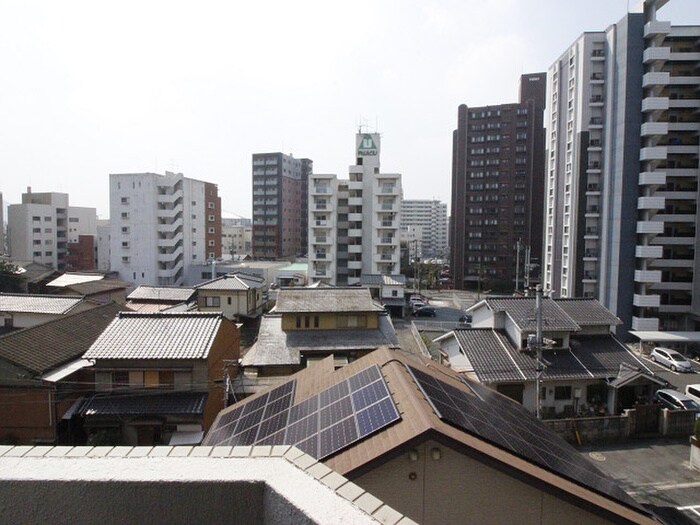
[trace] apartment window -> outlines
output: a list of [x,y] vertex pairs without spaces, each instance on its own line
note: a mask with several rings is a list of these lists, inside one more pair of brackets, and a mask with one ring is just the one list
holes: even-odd
[[215,240],[209,240],[208,242],[208,246],[212,247],[216,245],[216,244]]
[[317,314],[315,317],[314,315],[313,326],[315,328],[319,328],[320,324],[320,318]]
[[121,218],[124,219],[128,219],[129,215],[128,212],[121,212]]
[[127,197],[121,197],[121,204],[129,204],[129,198]]
[[53,240],[51,239],[46,239],[44,242],[45,245],[53,245]]
[[210,222],[214,222],[215,220],[215,216],[213,215],[209,215],[208,217],[208,221]]
[[123,241],[121,244],[122,248],[129,248],[129,242],[127,241]]
[[210,252],[208,255],[209,259],[214,259],[216,257],[214,252]]
[[33,233],[41,233],[41,228],[33,228]]
[[205,306],[208,307],[220,307],[220,297],[216,296],[218,297],[205,297]]
[[196,204],[196,201],[192,201],[192,206],[196,206],[197,202]]
[[572,397],[572,386],[555,386],[554,396],[555,400],[570,400]]
[[130,257],[128,256],[122,256],[121,260],[122,260],[123,263],[129,263],[130,261]]
[[51,217],[49,216],[45,216],[44,219],[45,222],[51,222]]
[[33,253],[34,257],[41,257],[41,252],[35,252]]
[[215,228],[213,227],[209,227],[208,229],[208,233],[210,234],[214,234],[215,232]]
[[209,202],[208,204],[208,208],[210,209],[214,209],[215,207],[215,203],[213,202]]
[[301,328],[301,316],[297,315],[296,318],[296,328]]
[[196,214],[192,214],[191,218],[194,220],[196,220]]
[[127,227],[122,227],[121,229],[121,233],[126,234],[130,233],[129,232],[129,228]]
[[79,218],[77,217],[70,217],[69,220],[69,222],[73,223],[77,223],[79,222]]

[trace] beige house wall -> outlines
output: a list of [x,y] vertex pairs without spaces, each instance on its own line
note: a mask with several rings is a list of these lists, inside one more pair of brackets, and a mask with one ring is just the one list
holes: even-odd
[[[473,525],[516,523],[520,525],[556,525],[564,523],[578,523],[590,525],[613,523],[602,518],[434,441],[428,441],[414,447],[417,456],[414,460],[406,453],[353,480],[356,484],[407,516],[423,525],[434,525],[462,523]],[[439,460],[433,457],[433,451],[439,451]]]
[[[282,315],[282,330],[286,331],[316,329],[319,330],[350,329],[354,328],[361,329],[377,329],[379,324],[378,317],[378,313],[372,312],[365,312],[354,314],[328,313],[320,313],[302,312],[298,314],[292,313]],[[366,320],[366,324],[354,327],[342,322],[343,317],[348,318],[353,317],[357,318],[364,317]],[[314,317],[319,317],[319,326],[314,328]],[[301,319],[301,327],[297,329],[297,319],[298,315]],[[309,327],[306,329],[305,317],[309,317]]]

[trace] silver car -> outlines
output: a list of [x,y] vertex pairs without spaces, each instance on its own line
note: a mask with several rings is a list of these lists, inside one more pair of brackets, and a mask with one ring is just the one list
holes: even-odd
[[699,404],[689,397],[677,391],[670,389],[660,389],[655,394],[656,401],[663,405],[663,406],[672,410],[691,410],[696,412],[696,418],[700,417],[700,404]]
[[653,361],[668,367],[673,371],[692,372],[693,370],[692,366],[682,354],[674,350],[662,347],[657,347],[652,350],[649,358]]

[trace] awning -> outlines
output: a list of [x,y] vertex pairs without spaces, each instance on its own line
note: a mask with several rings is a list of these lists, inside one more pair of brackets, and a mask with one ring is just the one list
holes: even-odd
[[700,343],[700,332],[696,331],[630,331],[629,333],[644,342],[671,343]]
[[41,378],[42,380],[54,383],[83,368],[95,365],[94,361],[83,359],[77,359],[45,374]]
[[171,445],[198,445],[202,442],[204,435],[204,431],[189,431],[185,432],[174,432],[168,444]]
[[648,374],[640,370],[630,370],[619,373],[621,374],[614,380],[610,382],[610,386],[617,389],[621,388],[630,384],[636,380],[642,378],[649,382],[652,382],[662,386],[666,386],[667,382],[659,377]]
[[108,394],[103,396],[97,395],[86,400],[80,409],[80,415],[84,417],[109,416],[156,416],[179,415],[203,415],[208,393],[193,392],[160,393],[131,393],[127,391]]

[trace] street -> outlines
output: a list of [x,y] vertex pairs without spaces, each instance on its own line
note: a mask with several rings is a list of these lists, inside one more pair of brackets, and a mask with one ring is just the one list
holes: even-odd
[[675,372],[664,366],[654,362],[647,356],[636,354],[644,363],[648,367],[658,376],[667,381],[673,386],[673,388],[681,392],[685,391],[685,386],[689,384],[700,384],[700,363],[694,360],[689,360],[694,370],[692,373],[687,373]]

